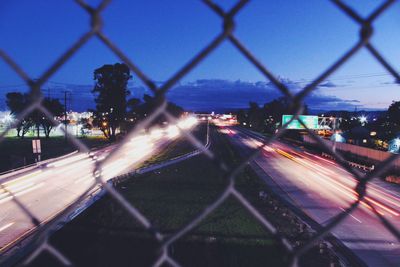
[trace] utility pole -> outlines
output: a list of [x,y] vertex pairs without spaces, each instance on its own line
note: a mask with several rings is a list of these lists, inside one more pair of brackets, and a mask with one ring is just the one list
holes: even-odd
[[336,116],[334,117],[333,118],[333,135],[335,138],[333,138],[333,151],[336,152],[336,136],[337,132],[336,130],[337,126],[337,121],[335,120],[337,120]]
[[67,141],[67,91],[64,91],[64,115],[65,131],[65,141]]

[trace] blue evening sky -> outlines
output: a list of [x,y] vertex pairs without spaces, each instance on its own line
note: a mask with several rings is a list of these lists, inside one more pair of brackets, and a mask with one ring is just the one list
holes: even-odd
[[[236,36],[276,75],[297,82],[303,86],[331,64],[357,42],[359,26],[329,1],[317,0],[289,0],[285,1],[253,0],[236,17]],[[103,13],[105,34],[122,50],[154,81],[165,81],[221,31],[222,20],[199,0],[114,0]],[[1,0],[0,5],[0,48],[7,52],[31,77],[39,77],[52,62],[89,28],[89,16],[72,0]],[[327,80],[326,86],[318,88],[318,94],[336,97],[345,100],[358,100],[361,108],[385,108],[394,100],[400,100],[400,87],[393,84],[394,79],[364,49]],[[239,80],[248,82],[267,81],[230,43],[225,42],[183,80],[183,84],[202,79],[219,79],[231,81]],[[118,62],[117,58],[97,39],[93,38],[49,80],[54,82],[81,85],[93,85],[92,71],[104,64]],[[400,4],[398,1],[376,21],[372,42],[389,62],[399,71],[400,61]],[[24,82],[0,60],[0,94],[15,90]],[[371,0],[344,1],[365,17],[383,1]],[[215,2],[227,9],[237,1],[223,0]],[[141,84],[135,76],[134,83]],[[100,1],[88,1],[93,5]]]

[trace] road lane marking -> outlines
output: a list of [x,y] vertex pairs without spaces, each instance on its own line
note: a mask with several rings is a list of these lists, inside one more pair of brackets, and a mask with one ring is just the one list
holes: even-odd
[[[343,184],[325,173],[324,173],[319,169],[312,165],[308,164],[305,163],[293,157],[294,158],[289,158],[293,161],[298,163],[299,164],[314,170],[322,176],[329,178],[329,180],[335,184],[356,195],[356,198],[353,199],[355,200],[358,198],[359,194],[354,189],[350,188],[346,185]],[[370,202],[383,209],[396,216],[399,216],[400,214],[391,208],[374,200],[367,196],[363,197]],[[277,152],[287,157],[288,156],[284,154],[289,154],[283,151]],[[368,204],[364,203],[364,201],[360,201],[362,205],[363,204],[366,205],[370,208]],[[381,213],[382,215],[384,214],[379,211],[377,212]]]
[[1,193],[0,196],[0,200],[5,197],[7,197],[9,194],[9,192],[5,190],[2,191],[5,191]]
[[[323,176],[329,179],[327,180],[321,179],[321,181],[328,182],[326,184],[331,186],[332,187],[336,188],[336,190],[340,191],[345,195],[349,196],[352,200],[357,201],[358,199],[358,193],[351,188],[349,188],[333,179],[332,178],[317,171],[317,178],[321,178]],[[396,216],[399,216],[399,214],[393,210],[378,203],[377,205],[382,207],[384,209]],[[363,200],[360,200],[360,204],[371,210],[373,210],[373,208]],[[372,202],[377,202],[365,196],[364,198]],[[384,213],[379,210],[376,211],[382,215],[384,215]],[[347,191],[343,191],[343,190],[339,188],[343,188]],[[328,183],[330,182],[328,181],[332,182],[333,183]]]
[[1,204],[8,201],[13,199],[14,197],[18,197],[27,193],[31,191],[39,188],[43,186],[44,184],[45,183],[41,183],[36,185],[32,187],[31,187],[19,192],[2,199],[0,199],[0,204]]
[[15,193],[19,191],[21,191],[34,185],[36,184],[32,182],[28,182],[30,183],[23,183],[11,186],[7,186],[4,188],[8,191]]
[[89,155],[86,153],[80,153],[82,154],[75,155],[68,158],[57,161],[47,164],[47,167],[61,167],[84,159],[89,158]]
[[43,186],[44,184],[45,183],[40,183],[34,186],[19,192],[13,195],[16,196],[20,196],[26,193],[39,188]]
[[[383,197],[382,194],[386,195],[386,196],[395,200],[399,200],[398,195],[385,188],[380,186],[376,184],[370,184],[368,188],[370,190],[368,191],[373,191],[375,192],[368,192],[373,195],[374,193],[375,197],[383,199],[383,200],[388,202],[393,205],[400,207],[399,203]],[[313,156],[320,159],[328,162],[334,165],[339,170],[341,170],[346,172],[348,171],[344,170],[338,166],[331,162],[325,159],[315,155],[305,152],[303,153],[305,153]],[[350,176],[346,178],[351,178],[349,179],[357,184],[357,180],[349,173]],[[332,172],[326,168],[323,168],[327,171]],[[322,167],[319,163],[315,163],[321,167]],[[385,192],[385,191],[389,191],[390,193]],[[379,188],[374,188],[377,187]]]
[[9,196],[0,200],[0,204],[4,203],[14,198],[12,197],[14,196]]
[[92,181],[90,180],[94,179],[93,180],[95,179],[93,175],[87,175],[85,176],[84,176],[75,180],[74,183],[75,184],[80,183],[86,180]]
[[[352,217],[354,219],[360,223],[361,223],[363,222],[351,214],[349,212],[348,215]],[[341,207],[340,209],[345,212],[347,211]]]
[[2,183],[3,186],[7,186],[11,185],[15,183],[21,182],[25,182],[32,179],[37,178],[38,175],[42,173],[42,170],[38,170],[31,173],[18,178],[16,178],[12,180]]
[[0,228],[0,232],[1,232],[6,229],[13,225],[14,223],[15,222],[11,222],[1,227]]

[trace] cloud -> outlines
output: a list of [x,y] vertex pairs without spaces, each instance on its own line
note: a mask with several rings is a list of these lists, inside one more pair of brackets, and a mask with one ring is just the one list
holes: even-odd
[[[167,94],[167,99],[189,110],[198,111],[222,111],[243,108],[247,108],[250,101],[255,102],[261,105],[284,95],[270,82],[261,81],[255,82],[250,82],[239,80],[234,81],[218,79],[202,79],[186,83],[179,84],[172,88]],[[66,90],[70,91],[70,101],[68,108],[78,111],[84,111],[95,106],[91,91],[94,85],[79,85],[63,84],[62,86],[49,84],[49,88],[53,88],[49,91],[51,97],[60,98],[63,102],[63,96],[62,92]],[[361,106],[358,100],[344,100],[337,97],[324,94],[324,90],[316,90],[306,97],[305,101],[308,105],[310,109],[329,110],[338,109],[349,110],[353,110],[355,106]],[[151,94],[151,91],[145,87],[131,82],[128,86],[131,93],[130,97],[141,98],[145,94]],[[301,89],[300,85],[286,78],[280,78],[280,81],[286,85],[293,94],[298,93]],[[0,110],[5,110],[5,92],[4,95],[0,95]],[[43,91],[46,95],[48,91]]]
[[[247,108],[250,101],[255,102],[261,105],[284,95],[277,89],[275,85],[269,82],[255,82],[220,80],[213,79],[209,80],[203,79],[174,87],[167,94],[168,99],[187,109],[198,111],[203,110],[223,110],[241,108]],[[344,100],[334,96],[325,95],[319,90],[308,95],[305,99],[306,104],[312,109],[330,110],[333,109],[342,109],[353,110],[356,105],[360,105],[359,101],[355,100]],[[285,78],[282,82],[294,93],[300,92],[301,87],[295,83]]]
[[347,100],[341,99],[335,96],[324,95],[316,93],[306,96],[305,101],[310,109],[319,110],[354,110],[355,106],[359,107],[362,106],[358,100]]
[[318,86],[318,87],[333,88],[338,87],[342,87],[330,81],[325,81],[327,82],[322,83],[319,85]]
[[397,85],[400,83],[395,81],[395,80],[391,81],[387,81],[379,83],[382,85]]

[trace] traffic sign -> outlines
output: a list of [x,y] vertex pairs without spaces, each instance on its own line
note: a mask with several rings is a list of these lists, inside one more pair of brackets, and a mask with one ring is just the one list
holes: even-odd
[[32,139],[32,143],[33,153],[36,154],[40,154],[41,152],[41,143],[39,139],[34,139],[33,141]]
[[[306,115],[299,115],[297,119],[292,120],[286,127],[288,129],[305,129],[305,127],[301,124],[299,120],[300,120],[305,124],[308,129],[317,129],[319,128],[318,123],[318,116]],[[293,115],[283,115],[282,118],[282,125],[283,125],[289,122],[293,117]]]

